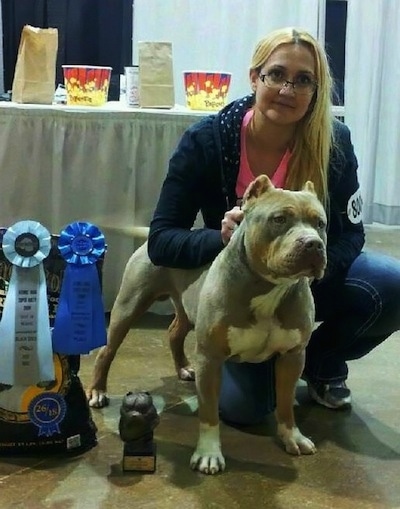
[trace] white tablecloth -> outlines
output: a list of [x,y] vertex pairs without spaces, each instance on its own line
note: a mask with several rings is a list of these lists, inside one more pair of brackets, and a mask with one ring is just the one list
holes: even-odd
[[184,130],[205,114],[178,108],[171,110],[147,110],[127,108],[118,103],[110,103],[100,108],[75,108],[63,106],[18,105],[11,103],[0,103],[0,169],[1,173],[0,226],[9,226],[18,220],[29,219],[39,221],[53,233],[58,233],[68,223],[79,220],[92,222],[101,228],[105,235],[108,248],[103,271],[104,296],[106,309],[110,309],[117,293],[124,267],[130,255],[140,242],[132,233],[132,227],[148,226],[155,206],[171,153]]

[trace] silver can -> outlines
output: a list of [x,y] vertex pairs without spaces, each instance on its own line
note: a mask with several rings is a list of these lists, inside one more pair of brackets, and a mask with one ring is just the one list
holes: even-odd
[[135,65],[133,66],[125,67],[126,92],[126,102],[128,106],[133,107],[139,107],[139,66]]

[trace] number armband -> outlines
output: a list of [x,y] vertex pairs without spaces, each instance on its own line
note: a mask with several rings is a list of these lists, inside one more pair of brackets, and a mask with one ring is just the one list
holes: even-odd
[[363,202],[360,190],[359,188],[353,195],[349,198],[347,206],[347,215],[350,222],[354,224],[359,224],[362,220],[362,210]]

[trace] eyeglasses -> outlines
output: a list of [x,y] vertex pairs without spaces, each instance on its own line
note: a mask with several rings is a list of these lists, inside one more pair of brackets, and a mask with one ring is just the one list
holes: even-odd
[[309,75],[305,74],[300,75],[293,81],[288,80],[283,77],[281,72],[278,72],[273,70],[265,74],[259,74],[260,79],[266,87],[277,90],[281,90],[289,85],[291,85],[295,93],[301,95],[311,95],[316,91],[318,84]]

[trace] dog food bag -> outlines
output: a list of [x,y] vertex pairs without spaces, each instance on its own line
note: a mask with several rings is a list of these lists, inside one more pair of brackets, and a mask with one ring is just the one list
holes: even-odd
[[[53,354],[55,381],[28,386],[13,386],[0,384],[0,456],[21,454],[26,455],[33,455],[57,453],[78,454],[92,448],[97,444],[96,429],[79,376],[80,356]],[[66,264],[57,247],[58,239],[57,235],[52,235],[50,255],[43,261],[46,278],[50,324],[53,325],[57,307],[63,275]],[[0,247],[0,314],[3,309],[12,267]],[[6,229],[0,227],[0,246]],[[103,257],[96,264],[101,275]]]

